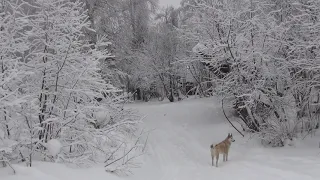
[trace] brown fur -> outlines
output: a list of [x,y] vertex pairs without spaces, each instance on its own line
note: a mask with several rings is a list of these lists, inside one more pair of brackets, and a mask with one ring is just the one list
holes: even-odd
[[228,155],[231,144],[231,142],[232,142],[236,141],[234,140],[232,134],[228,134],[228,137],[227,135],[226,139],[219,143],[214,146],[213,143],[210,147],[211,150],[212,166],[214,166],[214,158],[216,158],[216,167],[218,167],[218,162],[220,153],[221,154],[223,154],[223,161],[228,161]]

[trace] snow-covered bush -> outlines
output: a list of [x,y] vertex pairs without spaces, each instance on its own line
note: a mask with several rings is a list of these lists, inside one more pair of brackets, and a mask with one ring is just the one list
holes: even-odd
[[54,157],[60,153],[62,146],[62,145],[59,140],[55,139],[51,139],[51,141],[50,139],[46,145],[47,150],[48,149],[50,155]]
[[207,44],[207,54],[212,56],[207,63],[214,67],[218,67],[224,61],[231,64],[231,72],[222,78],[213,76],[213,81],[216,85],[216,91],[219,95],[235,97],[234,107],[237,109],[239,116],[242,120],[242,126],[251,132],[258,133],[263,142],[275,146],[283,146],[287,141],[297,137],[299,133],[308,133],[319,127],[318,109],[319,93],[318,86],[319,78],[318,60],[319,48],[319,15],[320,5],[318,1],[300,1],[262,0],[255,1],[251,0],[235,1],[231,0],[195,1],[191,0],[183,2],[184,20],[185,25],[196,24],[193,26],[189,26],[188,33],[192,32],[201,44]]
[[[100,62],[106,60],[110,55],[105,47],[111,44],[103,38],[98,38],[95,44],[91,44],[89,39],[84,32],[92,31],[84,5],[80,0],[69,1],[63,0],[42,0],[20,1],[3,1],[3,8],[1,12],[0,51],[2,66],[0,95],[1,95],[0,109],[2,117],[0,121],[1,129],[5,134],[2,138],[13,140],[17,143],[12,151],[12,161],[26,161],[31,167],[33,158],[43,156],[52,160],[86,166],[95,163],[104,162],[114,150],[114,146],[122,144],[128,144],[136,138],[135,134],[140,117],[130,110],[124,110],[119,102],[116,88],[106,82],[101,76],[99,66]],[[128,154],[124,155],[114,153],[117,158],[126,158]],[[104,118],[101,115],[101,111],[105,112],[108,116]],[[97,99],[103,99],[100,103]]]

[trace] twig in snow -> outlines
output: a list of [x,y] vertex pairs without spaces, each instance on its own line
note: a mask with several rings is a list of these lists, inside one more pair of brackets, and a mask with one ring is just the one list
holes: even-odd
[[130,152],[136,148],[139,141],[141,137],[142,136],[138,137],[138,138],[135,143],[134,146],[131,147],[124,155],[109,163],[104,166],[107,167],[112,164],[115,163],[120,160],[126,157]]
[[231,124],[233,128],[239,132],[239,134],[241,134],[244,138],[244,135],[235,127],[227,116],[224,109],[224,100],[225,96],[222,100],[222,107],[223,113],[226,118],[230,124]]
[[16,171],[15,170],[7,160],[3,159],[1,160],[0,161],[1,162],[2,162],[7,165],[12,169],[14,174],[16,174]]

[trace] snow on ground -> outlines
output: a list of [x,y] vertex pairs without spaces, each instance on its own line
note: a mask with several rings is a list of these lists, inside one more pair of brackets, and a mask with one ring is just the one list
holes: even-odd
[[[263,147],[255,140],[248,140],[250,136],[243,138],[235,132],[225,119],[221,110],[220,103],[216,98],[209,98],[205,99],[189,99],[179,102],[171,103],[165,102],[138,103],[129,105],[126,107],[136,108],[143,114],[147,115],[144,121],[144,126],[148,129],[154,129],[150,135],[148,147],[149,154],[144,157],[144,163],[141,168],[133,170],[134,175],[120,178],[105,172],[103,168],[77,169],[68,168],[63,165],[50,163],[36,162],[34,168],[27,168],[22,165],[16,165],[14,166],[18,172],[15,176],[11,175],[10,169],[0,169],[0,174],[1,180],[79,180],[92,179],[97,180],[101,179],[118,180],[122,179],[135,180],[198,180],[217,179],[230,180],[228,179],[247,180],[265,180],[289,179],[287,180],[304,179],[309,180],[318,179],[320,175],[320,150],[318,147],[319,138],[314,138],[298,143],[296,147],[276,148],[269,148]],[[219,168],[212,167],[209,147],[211,143],[217,143],[224,139],[229,132],[233,133],[236,142],[231,147],[228,162],[222,162],[222,156],[220,159]]]
[[120,180],[120,178],[114,175],[105,172],[104,168],[100,167],[99,168],[81,169],[73,169],[63,165],[59,164],[52,163],[46,162],[34,162],[32,167],[27,167],[23,164],[15,165],[13,166],[18,173],[14,176],[10,168],[4,169],[0,169],[0,179],[3,180]]
[[[318,146],[318,142],[313,142],[313,147],[303,148],[302,142],[299,147],[277,148],[267,148],[263,147],[256,141],[248,141],[249,137],[243,138],[227,123],[221,109],[220,101],[214,98],[206,99],[189,99],[181,102],[160,104],[153,102],[147,105],[143,104],[135,105],[142,113],[148,115],[145,121],[145,126],[149,128],[156,128],[150,136],[149,147],[150,154],[147,158],[143,168],[136,170],[135,175],[129,179],[140,180],[140,179],[167,180],[205,180],[209,178],[229,180],[227,179],[233,179],[242,180],[271,179],[275,180],[280,179],[318,179],[320,172],[320,159]],[[211,143],[217,143],[224,139],[230,131],[232,133],[236,141],[231,147],[228,162],[222,162],[222,156],[220,159],[219,168],[212,167],[209,147]]]

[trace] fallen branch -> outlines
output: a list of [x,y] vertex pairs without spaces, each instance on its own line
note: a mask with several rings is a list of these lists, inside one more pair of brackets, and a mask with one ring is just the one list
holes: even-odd
[[239,132],[239,134],[241,134],[244,138],[244,135],[235,127],[227,116],[224,109],[224,100],[225,96],[222,100],[222,107],[223,113],[226,118],[233,128]]
[[7,165],[12,169],[14,174],[16,174],[16,171],[15,170],[8,161],[8,160],[3,159],[1,160],[0,161],[1,162],[2,162]]
[[111,153],[111,154],[105,161],[106,164],[110,159],[111,161],[111,159],[115,153],[119,150],[124,143],[125,142],[121,143],[117,149]]
[[[131,152],[138,147],[137,146],[137,145],[140,139],[141,139],[142,131],[140,135],[135,142],[135,144],[126,152],[120,157],[111,162],[106,164],[105,167],[107,167],[111,165],[112,164],[116,163],[118,161],[123,159],[124,158]],[[122,144],[121,144],[116,151],[113,152],[113,154],[120,148]],[[107,159],[106,162],[108,161]]]

